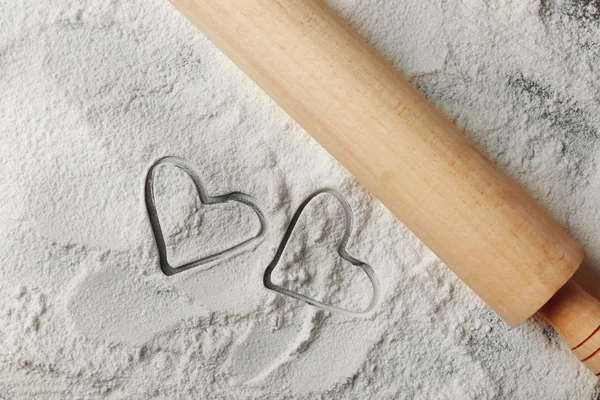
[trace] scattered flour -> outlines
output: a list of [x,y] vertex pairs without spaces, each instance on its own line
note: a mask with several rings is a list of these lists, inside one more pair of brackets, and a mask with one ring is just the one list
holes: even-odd
[[[0,397],[8,399],[42,398],[129,399],[164,398],[429,399],[596,399],[596,379],[571,354],[552,329],[535,319],[511,330],[289,118],[165,1],[3,0],[0,6],[0,293]],[[596,233],[600,218],[600,82],[600,3],[596,0],[371,0],[328,0],[352,24],[470,137],[491,159],[535,196],[589,250],[589,260],[580,274],[581,283],[600,296],[600,242]],[[365,319],[330,314],[264,289],[261,279],[294,212],[308,195],[324,187],[336,188],[347,198],[355,213],[355,229],[348,252],[373,266],[382,284],[382,299],[375,311]],[[205,267],[168,277],[159,273],[158,258],[144,204],[143,183],[150,164],[164,155],[182,156],[198,167],[208,192],[215,195],[239,191],[254,197],[268,220],[269,230],[258,246]],[[369,301],[370,287],[361,271],[340,261],[333,250],[340,233],[338,208],[325,198],[304,214],[274,276],[280,283],[334,304],[359,309]],[[231,205],[213,209],[200,203],[186,178],[165,170],[159,197],[172,250],[183,249],[179,261],[243,239],[252,231],[252,215]]]

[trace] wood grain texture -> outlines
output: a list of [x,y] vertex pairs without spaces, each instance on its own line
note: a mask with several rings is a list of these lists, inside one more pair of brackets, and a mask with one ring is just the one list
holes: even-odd
[[537,311],[572,275],[584,258],[584,250],[527,195],[474,148],[460,131],[347,25],[319,0],[170,0],[173,4],[386,206],[510,325],[517,325]]
[[598,327],[590,337],[583,342],[571,349],[575,356],[582,360],[586,359],[592,356],[596,352],[600,349],[600,320],[598,323]]
[[600,302],[581,288],[574,281],[570,281],[556,293],[549,302],[542,307],[540,314],[553,325],[555,329],[580,360],[595,374],[600,374]]

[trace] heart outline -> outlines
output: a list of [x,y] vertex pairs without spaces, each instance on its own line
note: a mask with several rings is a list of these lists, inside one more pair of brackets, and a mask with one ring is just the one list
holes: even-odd
[[[267,228],[266,220],[263,213],[252,197],[240,192],[233,192],[223,195],[211,196],[206,190],[199,175],[192,164],[181,158],[173,156],[165,156],[154,162],[149,168],[145,182],[145,202],[156,245],[158,250],[161,271],[167,276],[171,276],[210,262],[218,258],[228,256],[238,251],[264,236]],[[202,204],[207,205],[221,204],[232,201],[248,205],[255,213],[259,220],[260,228],[257,234],[231,247],[187,263],[177,267],[173,267],[169,264],[167,248],[157,212],[154,194],[154,187],[155,169],[161,165],[172,165],[182,170],[192,181]]]
[[[353,257],[347,252],[346,247],[352,233],[354,221],[353,214],[351,207],[341,193],[334,189],[326,188],[315,192],[305,199],[298,208],[291,220],[273,259],[266,269],[263,278],[263,283],[266,288],[301,301],[313,306],[329,311],[335,312],[352,317],[364,316],[372,311],[378,303],[381,296],[381,292],[379,279],[370,265],[359,260]],[[366,274],[369,279],[373,289],[371,301],[367,307],[361,311],[351,311],[316,300],[302,294],[273,283],[271,277],[272,273],[278,264],[286,248],[290,238],[297,223],[304,210],[312,200],[322,194],[328,194],[334,197],[341,205],[344,211],[345,217],[345,225],[344,234],[338,245],[337,250],[339,256],[344,260],[362,269]]]

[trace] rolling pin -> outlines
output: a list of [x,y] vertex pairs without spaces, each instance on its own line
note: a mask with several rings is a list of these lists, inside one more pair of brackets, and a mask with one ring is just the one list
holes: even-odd
[[397,71],[347,24],[320,0],[170,0],[179,10],[389,209],[507,323],[514,327],[538,312],[550,322],[579,359],[595,374],[600,374],[600,303],[570,279],[585,257],[585,251],[538,204],[480,153],[454,124],[441,113]]

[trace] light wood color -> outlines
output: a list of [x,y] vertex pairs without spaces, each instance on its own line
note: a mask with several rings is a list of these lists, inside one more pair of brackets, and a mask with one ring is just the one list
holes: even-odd
[[596,353],[588,359],[584,360],[583,362],[586,367],[593,373],[597,376],[600,375],[600,354]]
[[170,0],[173,4],[385,205],[510,325],[517,325],[536,312],[570,278],[584,258],[584,250],[522,190],[479,153],[454,124],[438,111],[380,55],[319,0]]
[[581,360],[585,360],[589,358],[594,355],[600,348],[600,320],[598,320],[598,327],[591,336],[578,345],[572,348],[573,354]]
[[173,4],[363,184],[510,325],[517,325],[536,312],[570,278],[584,258],[584,250],[520,188],[477,151],[455,125],[439,112],[380,55],[319,0],[171,0]]
[[572,279],[553,296],[551,300],[541,308],[540,314],[553,325],[555,329],[580,360],[596,375],[600,374],[600,302],[581,288]]

